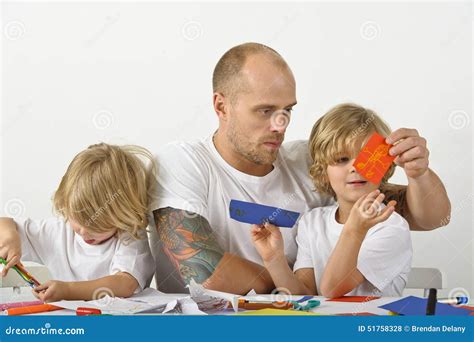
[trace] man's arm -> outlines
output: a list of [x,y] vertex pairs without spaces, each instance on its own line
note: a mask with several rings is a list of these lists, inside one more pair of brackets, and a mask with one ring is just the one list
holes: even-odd
[[451,206],[445,189],[443,184],[437,175],[430,169],[424,175],[416,179],[409,179],[408,186],[392,184],[386,184],[380,189],[386,196],[386,201],[397,200],[396,211],[407,220],[411,230],[416,231],[431,230],[448,224],[450,219]]
[[273,287],[273,283],[270,276],[264,267],[235,255],[226,252],[219,246],[214,232],[206,219],[199,215],[178,209],[168,207],[153,211],[157,231],[165,252],[180,275],[184,283],[188,284],[192,279],[210,289],[245,295],[249,290],[254,289],[259,293],[269,293]]
[[395,163],[404,169],[406,175],[408,180],[408,186],[390,185],[386,185],[381,189],[385,193],[387,201],[392,200],[398,201],[396,210],[408,221],[411,230],[431,230],[448,224],[450,219],[451,205],[444,186],[440,179],[429,167],[429,152],[426,139],[420,136],[416,129],[401,128],[391,133],[387,138],[386,143],[395,145],[389,150],[390,155],[395,156]]

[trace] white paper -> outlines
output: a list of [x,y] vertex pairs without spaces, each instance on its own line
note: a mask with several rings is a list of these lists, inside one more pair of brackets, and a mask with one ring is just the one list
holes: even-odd
[[230,302],[235,312],[239,311],[238,310],[238,302],[239,296],[237,295],[224,292],[206,289],[202,285],[195,282],[194,279],[191,279],[190,283],[187,287],[189,288],[191,296],[194,300],[199,302],[199,299],[207,297],[214,298],[224,299]]
[[79,307],[95,308],[106,314],[134,314],[144,312],[164,310],[171,311],[176,307],[178,299],[189,297],[189,295],[183,294],[174,295],[172,294],[165,294],[153,289],[145,289],[145,290],[129,298],[124,299],[124,298],[106,296],[97,300],[89,301],[60,301],[52,303],[51,304],[71,310],[75,310]]

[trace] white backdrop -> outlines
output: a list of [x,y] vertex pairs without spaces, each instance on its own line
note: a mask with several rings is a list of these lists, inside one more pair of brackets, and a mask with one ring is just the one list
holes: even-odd
[[[96,142],[140,144],[152,150],[169,141],[194,139],[209,135],[218,125],[211,104],[211,74],[217,59],[230,47],[246,41],[255,41],[270,45],[282,54],[292,68],[296,77],[298,102],[287,132],[287,140],[307,138],[313,122],[332,106],[343,101],[353,101],[376,110],[393,127],[415,127],[428,140],[432,167],[445,182],[453,205],[453,215],[449,226],[432,232],[412,233],[414,248],[414,266],[438,267],[447,275],[448,294],[454,287],[473,294],[472,143],[472,7],[470,3],[316,3],[217,3],[105,2],[91,3],[57,2],[12,2],[2,4],[1,165],[0,215],[24,215],[36,218],[51,215],[51,197],[69,163],[77,152]],[[399,169],[391,181],[405,183],[404,173]]]

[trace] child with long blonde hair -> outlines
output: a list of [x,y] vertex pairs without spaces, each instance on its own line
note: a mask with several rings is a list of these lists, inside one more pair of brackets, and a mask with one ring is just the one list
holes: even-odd
[[147,238],[149,194],[155,179],[155,169],[152,156],[146,149],[133,145],[119,146],[102,143],[91,146],[77,155],[70,164],[53,198],[54,209],[61,216],[39,220],[34,220],[27,218],[0,218],[0,256],[8,262],[2,273],[4,277],[10,268],[21,261],[31,261],[46,265],[54,280],[50,280],[32,289],[35,296],[46,302],[61,300],[87,300],[96,299],[104,294],[122,297],[128,297],[148,285],[155,269]]

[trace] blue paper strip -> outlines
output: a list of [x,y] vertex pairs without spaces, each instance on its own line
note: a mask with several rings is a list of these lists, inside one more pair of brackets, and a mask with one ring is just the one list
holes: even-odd
[[292,228],[295,224],[300,215],[300,213],[279,208],[253,203],[236,200],[231,200],[229,207],[230,216],[231,218],[240,222],[251,224],[262,224],[267,221],[279,227]]

